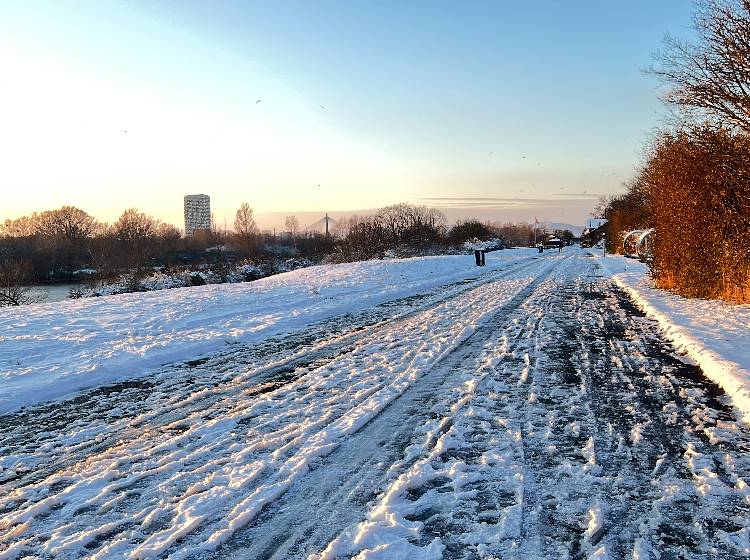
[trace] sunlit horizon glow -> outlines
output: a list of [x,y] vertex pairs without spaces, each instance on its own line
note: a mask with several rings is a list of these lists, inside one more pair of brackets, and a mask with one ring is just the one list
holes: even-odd
[[446,3],[373,4],[336,2],[220,3],[211,8],[203,2],[7,2],[0,7],[0,64],[5,80],[0,92],[0,183],[5,194],[0,220],[72,203],[104,221],[113,222],[125,208],[134,207],[182,227],[182,201],[184,194],[208,193],[217,224],[230,223],[240,202],[249,201],[264,227],[275,227],[281,214],[359,212],[403,201],[443,208],[449,216],[476,214],[484,219],[524,219],[537,214],[548,220],[581,224],[599,196],[616,191],[638,162],[641,142],[658,120],[659,103],[653,81],[640,73],[666,31],[681,34],[690,21],[690,2],[676,1],[604,8],[593,2],[567,7],[551,2],[535,8],[479,2],[460,7]]

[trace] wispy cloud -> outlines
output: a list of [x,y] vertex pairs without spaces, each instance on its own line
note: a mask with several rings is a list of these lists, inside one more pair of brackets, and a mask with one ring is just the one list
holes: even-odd
[[[561,194],[548,198],[510,197],[426,197],[417,199],[418,203],[440,208],[461,208],[494,209],[531,208],[540,207],[579,204],[583,201],[595,200],[596,196],[583,194]],[[567,197],[569,200],[560,200],[560,197]]]
[[581,199],[588,200],[597,200],[599,195],[585,192],[581,193],[571,193],[563,192],[561,193],[556,193],[552,196],[561,197],[568,197]]

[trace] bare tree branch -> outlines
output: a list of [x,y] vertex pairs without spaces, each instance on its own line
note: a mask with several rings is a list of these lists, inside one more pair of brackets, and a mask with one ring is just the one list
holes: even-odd
[[664,50],[656,56],[658,65],[647,70],[670,88],[662,97],[668,103],[682,108],[688,112],[697,110],[705,117],[750,133],[750,0],[702,0],[697,9],[694,24],[698,34],[698,42],[694,45],[670,36],[666,36]]

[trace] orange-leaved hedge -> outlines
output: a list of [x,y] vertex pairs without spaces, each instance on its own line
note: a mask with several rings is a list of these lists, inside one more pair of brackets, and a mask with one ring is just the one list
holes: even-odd
[[689,297],[720,298],[734,302],[750,302],[750,136],[708,126],[700,128],[664,134],[657,141],[643,170],[642,175],[650,215],[649,222],[656,230],[652,271],[658,286]]

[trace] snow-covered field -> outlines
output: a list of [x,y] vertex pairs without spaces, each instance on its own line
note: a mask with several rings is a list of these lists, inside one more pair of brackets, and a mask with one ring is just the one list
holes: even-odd
[[696,362],[706,375],[722,387],[750,422],[750,305],[734,305],[719,301],[684,298],[655,288],[649,276],[647,266],[639,262],[619,256],[610,256],[602,260],[602,265],[612,276],[615,283],[625,289],[639,307],[660,324],[665,334],[678,350]]
[[314,322],[418,293],[505,267],[534,253],[527,250],[519,249],[490,253],[485,270],[477,269],[472,256],[446,256],[314,266],[248,283],[202,286],[104,297],[0,309],[0,414],[34,403],[69,395],[82,389],[144,374],[164,363],[193,358],[237,342],[258,341],[277,333],[295,330]]
[[[480,271],[453,257],[359,264],[300,271],[258,282],[251,292],[234,292],[236,285],[185,290],[176,302],[159,293],[137,295],[151,309],[173,309],[173,340],[194,333],[196,342],[219,340],[208,357],[163,367],[153,366],[190,350],[190,341],[179,341],[148,368],[129,368],[142,376],[0,417],[0,560],[21,558],[236,559],[575,559],[738,559],[750,556],[750,430],[726,395],[695,366],[678,359],[656,322],[645,316],[610,279],[607,261],[571,247],[559,253],[503,252],[488,255],[488,268]],[[218,335],[223,321],[240,329],[230,347]],[[123,296],[103,301],[114,330],[122,328],[113,312]],[[204,315],[193,325],[177,313],[180,306]],[[125,310],[134,321],[146,319],[133,302]],[[83,344],[81,358],[85,361],[95,345]],[[293,317],[294,302],[308,314]],[[30,314],[42,314],[47,306],[35,306]],[[75,360],[56,362],[72,369]],[[214,306],[198,306],[208,296]]]

